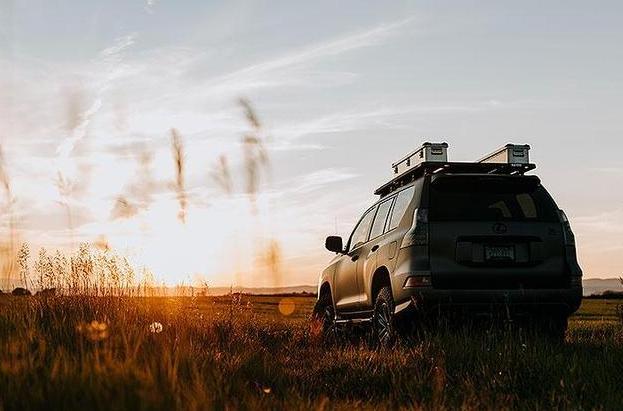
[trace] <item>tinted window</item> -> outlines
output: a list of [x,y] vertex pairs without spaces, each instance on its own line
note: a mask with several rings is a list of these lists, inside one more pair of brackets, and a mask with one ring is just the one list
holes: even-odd
[[400,192],[397,197],[395,203],[391,216],[389,227],[389,231],[397,227],[404,215],[408,206],[409,206],[415,190],[413,186]]
[[386,220],[390,210],[393,199],[389,199],[380,204],[373,223],[370,235],[370,239],[375,238],[383,234],[384,229]]
[[521,178],[517,179],[501,178],[478,178],[450,177],[436,182],[432,185],[429,216],[432,220],[443,221],[544,221],[553,222],[557,221],[555,205],[543,187],[535,179]]
[[351,238],[350,245],[350,251],[356,248],[367,241],[371,223],[373,218],[376,207],[367,212],[363,217],[353,232]]

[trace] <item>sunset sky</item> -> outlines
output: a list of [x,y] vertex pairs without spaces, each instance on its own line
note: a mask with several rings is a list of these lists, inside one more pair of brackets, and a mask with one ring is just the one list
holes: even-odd
[[[104,240],[139,266],[149,266],[167,284],[204,280],[216,285],[260,286],[314,284],[323,265],[332,257],[323,247],[326,234],[348,235],[362,211],[374,201],[373,190],[390,178],[390,163],[425,141],[447,141],[452,160],[473,160],[507,142],[528,143],[541,180],[572,220],[585,277],[610,277],[623,275],[623,4],[619,1],[486,2],[400,1],[395,2],[139,1],[82,1],[0,0],[0,137],[10,181],[20,241],[28,241],[35,252],[40,247],[68,249],[81,241]],[[263,126],[259,133],[270,159],[260,173],[260,186],[254,201],[247,192],[242,137],[252,131],[239,98],[250,100]],[[185,223],[180,221],[170,129],[177,129],[184,145],[188,205]],[[224,157],[233,180],[233,192],[228,193],[214,180]],[[131,216],[121,215],[115,207],[121,196],[134,204]],[[280,257],[277,271],[270,269],[266,256],[272,244]],[[8,231],[7,197],[3,190],[2,228]]]

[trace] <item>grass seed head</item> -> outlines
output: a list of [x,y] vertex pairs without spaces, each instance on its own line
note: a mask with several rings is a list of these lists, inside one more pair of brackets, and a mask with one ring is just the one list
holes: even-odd
[[182,223],[186,223],[187,195],[185,189],[185,176],[184,171],[185,167],[184,148],[182,138],[178,130],[171,128],[171,135],[172,153],[174,162],[175,174],[175,189],[177,193],[177,198],[179,203],[179,207],[178,217]]

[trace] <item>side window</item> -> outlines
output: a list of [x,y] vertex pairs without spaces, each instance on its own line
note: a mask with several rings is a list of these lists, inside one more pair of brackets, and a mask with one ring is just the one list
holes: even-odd
[[352,250],[367,242],[370,225],[375,214],[377,207],[374,207],[365,214],[362,218],[357,226],[353,232],[351,237],[349,250]]
[[370,235],[370,239],[375,238],[383,234],[384,227],[392,204],[393,198],[387,200],[380,204],[373,223]]
[[412,200],[415,189],[413,186],[400,192],[397,197],[395,203],[391,216],[389,227],[389,230],[392,230],[397,227],[404,215],[408,206]]

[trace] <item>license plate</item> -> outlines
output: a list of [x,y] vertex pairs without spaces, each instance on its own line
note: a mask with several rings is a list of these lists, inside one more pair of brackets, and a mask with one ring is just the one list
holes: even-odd
[[507,261],[511,260],[511,261],[515,259],[514,250],[514,246],[485,246],[485,259],[495,261]]

